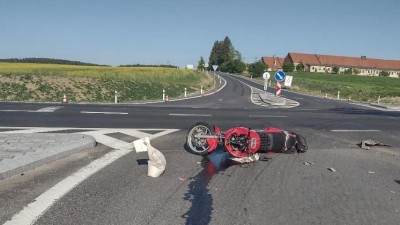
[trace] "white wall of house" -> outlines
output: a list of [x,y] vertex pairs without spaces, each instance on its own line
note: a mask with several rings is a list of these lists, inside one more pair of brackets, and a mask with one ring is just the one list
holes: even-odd
[[[356,75],[375,76],[379,76],[379,75],[382,70],[377,69],[359,68],[355,68],[353,69],[357,69],[359,73]],[[309,71],[310,72],[329,73],[331,73],[333,69],[334,68],[329,66],[311,65]],[[390,70],[392,71],[386,71],[389,73],[389,77],[400,78],[400,71]],[[347,70],[353,68],[343,67],[339,67],[339,73],[343,73]]]

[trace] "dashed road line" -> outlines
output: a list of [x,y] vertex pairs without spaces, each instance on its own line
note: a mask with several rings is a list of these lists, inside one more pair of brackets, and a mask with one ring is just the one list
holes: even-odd
[[123,112],[96,112],[86,111],[82,111],[79,113],[88,114],[105,114],[114,115],[112,114],[119,115],[126,115],[129,113]]
[[350,130],[343,129],[343,130],[338,129],[336,130],[330,130],[333,132],[379,132],[382,130],[377,130],[373,129],[369,130],[352,130],[348,129]]
[[168,114],[171,116],[180,116],[195,117],[212,117],[212,115],[208,114]]
[[286,118],[289,116],[281,115],[249,115],[250,118]]

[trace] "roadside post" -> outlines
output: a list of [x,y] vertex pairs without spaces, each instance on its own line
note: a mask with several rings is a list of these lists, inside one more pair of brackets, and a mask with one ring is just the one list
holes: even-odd
[[203,92],[203,86],[201,84],[201,88],[200,93],[202,96]]
[[165,100],[165,89],[163,89],[163,98],[162,96],[164,102]]
[[270,80],[270,74],[268,72],[264,72],[263,74],[264,84],[264,91],[267,91],[268,83],[269,78]]
[[187,96],[187,88],[185,88],[184,95],[185,99]]
[[281,96],[281,82],[285,80],[286,75],[283,70],[279,70],[275,73],[274,77],[275,79],[277,84],[276,89],[276,96]]
[[117,93],[119,92],[115,91],[115,103],[119,102],[118,101]]
[[337,100],[340,100],[340,91],[338,91],[337,96]]

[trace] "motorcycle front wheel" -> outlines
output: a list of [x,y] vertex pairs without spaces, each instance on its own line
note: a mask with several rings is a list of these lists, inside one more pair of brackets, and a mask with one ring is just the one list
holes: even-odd
[[189,129],[186,140],[186,145],[187,149],[185,149],[191,153],[198,155],[207,155],[209,148],[206,138],[199,138],[194,136],[199,134],[206,135],[214,135],[214,132],[212,127],[208,124],[204,122],[198,122]]

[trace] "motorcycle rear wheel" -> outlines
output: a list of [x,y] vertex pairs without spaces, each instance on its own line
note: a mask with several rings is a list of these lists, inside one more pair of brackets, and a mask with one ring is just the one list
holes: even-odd
[[204,122],[198,122],[189,129],[186,140],[187,151],[194,154],[199,155],[203,155],[203,156],[208,154],[209,146],[206,138],[199,138],[193,137],[198,134],[210,135],[214,135],[214,132],[212,126]]

